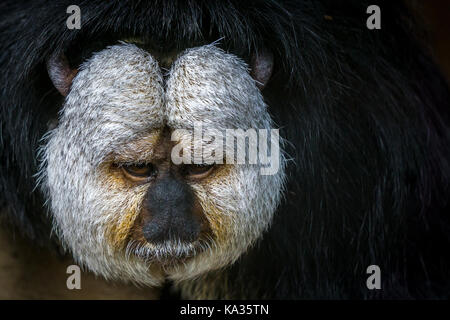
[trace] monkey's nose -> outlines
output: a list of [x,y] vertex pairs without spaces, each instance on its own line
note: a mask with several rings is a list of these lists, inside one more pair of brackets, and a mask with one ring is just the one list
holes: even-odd
[[189,185],[184,182],[169,176],[160,180],[148,190],[146,204],[150,217],[143,226],[142,230],[144,238],[151,243],[162,243],[169,240],[187,242],[193,242],[198,239],[201,229],[201,223],[194,213],[194,195]]
[[169,240],[176,241],[178,240],[184,242],[194,242],[198,238],[200,231],[200,225],[193,219],[187,215],[180,212],[177,212],[172,215],[165,217],[160,217],[152,219],[144,226],[142,230],[144,237],[148,242],[157,244],[158,243],[162,243]]

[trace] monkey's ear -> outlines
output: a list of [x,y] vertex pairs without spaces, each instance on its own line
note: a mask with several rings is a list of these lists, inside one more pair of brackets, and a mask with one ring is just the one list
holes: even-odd
[[273,59],[273,55],[271,51],[266,48],[262,48],[254,53],[251,59],[251,75],[254,79],[259,89],[263,89],[269,80],[272,74],[273,66],[274,62]]
[[58,91],[65,97],[69,92],[73,79],[79,70],[75,69],[71,69],[68,60],[64,54],[53,54],[47,61],[47,68],[49,76],[53,84]]

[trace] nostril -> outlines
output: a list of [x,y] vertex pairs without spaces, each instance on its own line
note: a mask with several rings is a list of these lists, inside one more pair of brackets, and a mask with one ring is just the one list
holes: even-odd
[[148,242],[153,243],[157,243],[164,242],[164,237],[166,233],[165,228],[162,228],[158,223],[154,223],[150,222],[143,226],[143,233],[144,237]]

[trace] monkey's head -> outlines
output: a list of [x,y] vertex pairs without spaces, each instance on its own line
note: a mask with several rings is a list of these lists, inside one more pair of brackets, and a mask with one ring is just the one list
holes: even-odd
[[[250,74],[248,66],[236,56],[210,45],[189,49],[177,56],[169,71],[163,71],[156,58],[146,51],[132,44],[122,43],[99,51],[82,64],[78,71],[69,70],[63,59],[53,58],[48,64],[49,74],[57,89],[66,96],[59,117],[58,125],[47,134],[42,148],[41,185],[48,198],[48,207],[54,222],[55,230],[64,247],[72,253],[77,262],[110,279],[123,279],[147,285],[157,285],[168,277],[174,280],[183,280],[231,264],[256,241],[270,224],[281,197],[284,178],[284,156],[278,155],[279,166],[277,171],[269,175],[261,174],[262,163],[230,163],[225,160],[236,148],[223,147],[223,155],[213,154],[219,161],[199,161],[196,144],[208,152],[213,141],[192,134],[197,123],[221,133],[229,129],[271,129],[273,125],[259,88],[270,73],[270,59],[261,59]],[[185,157],[189,150],[198,161],[177,163],[173,160],[175,154]]]

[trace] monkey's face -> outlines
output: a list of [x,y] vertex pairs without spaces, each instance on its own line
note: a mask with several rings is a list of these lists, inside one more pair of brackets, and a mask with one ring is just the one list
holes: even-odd
[[[226,163],[231,149],[224,147],[223,155],[213,154],[221,159],[215,163],[198,161],[197,145],[207,152],[213,143],[193,134],[194,127],[201,123],[204,129],[210,128],[222,133],[229,129],[271,129],[272,123],[261,95],[244,62],[235,56],[209,45],[187,50],[178,57],[167,74],[163,74],[156,61],[149,53],[130,44],[121,44],[103,50],[84,63],[74,78],[60,115],[58,126],[47,134],[41,173],[42,183],[54,221],[56,232],[64,246],[71,251],[77,262],[108,278],[123,279],[149,285],[159,284],[167,277],[176,280],[186,279],[231,264],[254,243],[269,225],[280,200],[284,176],[284,159],[282,154],[276,156],[280,166],[272,175],[261,175],[261,163]],[[173,159],[175,150],[180,150],[183,157],[191,150],[195,163],[177,163]]]

